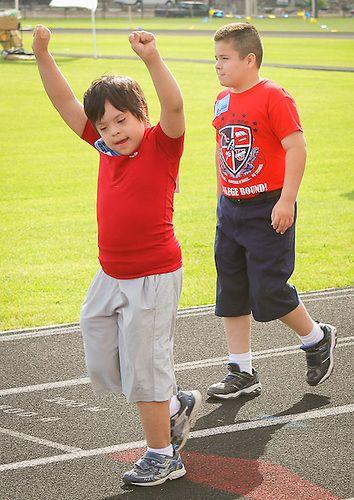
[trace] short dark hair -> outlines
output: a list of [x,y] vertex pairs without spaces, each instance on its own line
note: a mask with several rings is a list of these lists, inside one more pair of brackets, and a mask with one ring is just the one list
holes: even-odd
[[121,111],[130,111],[135,117],[144,122],[149,122],[148,115],[148,106],[143,91],[137,82],[129,77],[125,76],[109,75],[104,75],[93,81],[84,95],[84,109],[86,114],[90,121],[94,124],[101,119],[105,112],[105,103],[107,99],[113,106]]
[[233,42],[235,49],[239,52],[241,59],[245,58],[249,53],[255,53],[257,66],[260,67],[262,62],[263,54],[263,48],[259,33],[255,27],[248,23],[232,23],[227,25],[226,25],[217,30],[214,36],[214,41],[229,41]]

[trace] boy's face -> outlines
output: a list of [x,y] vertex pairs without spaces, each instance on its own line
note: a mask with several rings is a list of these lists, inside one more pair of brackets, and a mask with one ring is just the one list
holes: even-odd
[[233,42],[223,40],[215,42],[215,57],[216,61],[215,66],[219,81],[222,86],[229,87],[238,87],[249,78],[249,62],[247,57],[241,59],[239,52],[234,47]]
[[138,148],[143,138],[146,126],[144,122],[141,121],[129,111],[121,111],[116,108],[106,99],[105,106],[105,112],[101,119],[96,122],[95,125],[102,138],[108,147],[114,151],[122,155],[129,155],[135,152]]

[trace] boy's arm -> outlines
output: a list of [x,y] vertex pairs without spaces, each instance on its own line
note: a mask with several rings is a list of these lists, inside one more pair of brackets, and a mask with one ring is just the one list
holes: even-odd
[[147,67],[150,74],[157,93],[161,108],[160,123],[162,129],[166,135],[172,138],[176,138],[181,136],[185,129],[185,123],[183,107],[183,98],[179,87],[175,79],[161,57],[157,49],[154,35],[151,33],[141,31],[134,32],[128,37],[132,48],[143,61]]
[[218,161],[218,148],[216,144],[215,158],[216,172],[217,191],[217,198],[219,198],[222,192],[221,185],[219,170]]
[[65,79],[48,49],[51,33],[46,27],[39,25],[35,28],[33,36],[33,43],[32,47],[36,58],[39,72],[46,92],[53,105],[67,124],[74,132],[80,136],[82,135],[87,119],[83,106],[76,98],[66,79]]
[[304,172],[306,160],[306,142],[302,131],[297,131],[284,138],[281,142],[286,153],[285,164],[285,174],[283,187],[281,197],[274,207],[271,216],[271,223],[276,232],[282,234],[294,223],[294,208],[297,195]]

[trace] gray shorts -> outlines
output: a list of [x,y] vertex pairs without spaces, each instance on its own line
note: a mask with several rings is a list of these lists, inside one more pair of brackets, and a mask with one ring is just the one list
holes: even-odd
[[111,392],[125,395],[129,402],[167,401],[176,391],[173,357],[173,338],[176,315],[182,284],[182,269],[169,273],[126,280],[111,278],[100,269],[93,280],[81,309],[80,324],[83,336],[86,364],[95,394]]

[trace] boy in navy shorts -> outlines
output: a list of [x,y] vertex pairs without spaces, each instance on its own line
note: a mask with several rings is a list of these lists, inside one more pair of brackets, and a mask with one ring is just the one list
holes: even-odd
[[255,320],[263,322],[279,319],[298,335],[307,360],[306,381],[313,387],[329,378],[333,367],[333,351],[336,341],[336,328],[328,324],[314,323],[294,288],[288,281],[294,270],[295,247],[296,198],[305,167],[306,145],[295,103],[288,92],[272,81],[260,78],[259,74],[263,53],[261,41],[257,30],[247,22],[223,26],[215,34],[216,71],[221,85],[226,89],[219,94],[215,104],[213,125],[216,130],[216,155],[218,190],[217,226],[215,244],[215,257],[217,272],[216,315],[223,318],[229,353],[228,375],[220,382],[210,386],[207,392],[209,396],[220,398],[236,398],[243,394],[260,393],[261,386],[257,372],[252,367],[250,340],[251,334],[251,312]]
[[83,336],[87,369],[96,394],[111,392],[125,395],[128,402],[137,404],[148,448],[146,453],[122,479],[127,484],[150,486],[181,477],[186,473],[179,451],[184,446],[191,426],[201,402],[199,391],[182,391],[177,389],[173,364],[173,332],[182,282],[182,264],[180,247],[174,233],[173,222],[173,201],[184,138],[184,117],[182,96],[177,83],[159,55],[153,34],[145,32],[133,32],[129,38],[132,48],[144,62],[152,78],[161,105],[160,122],[155,126],[150,125],[145,97],[139,85],[131,78],[112,75],[104,76],[94,81],[84,95],[84,107],[76,98],[48,50],[50,31],[39,24],[34,33],[33,48],[44,87],[52,103],[63,119],[76,134],[98,150],[100,157],[97,204],[98,238],[100,268],[91,285],[82,308],[80,322]]

